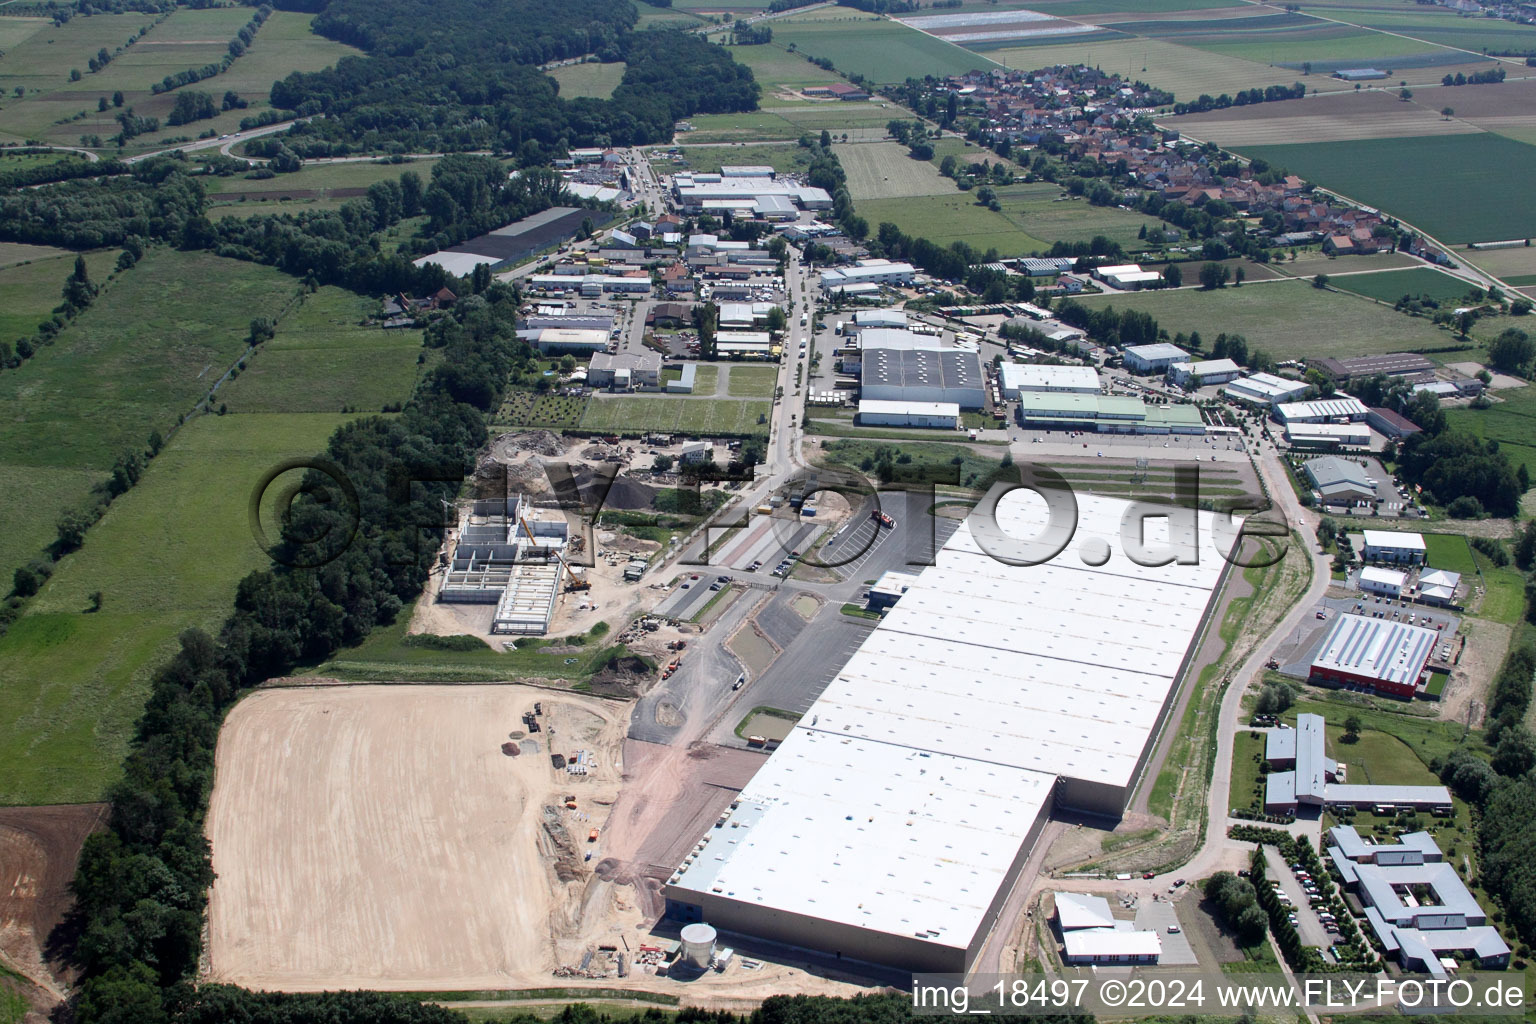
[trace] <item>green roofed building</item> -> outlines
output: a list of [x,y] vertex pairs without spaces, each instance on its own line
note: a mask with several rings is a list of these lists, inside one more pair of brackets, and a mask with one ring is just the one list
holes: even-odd
[[1196,406],[1148,404],[1141,399],[1132,397],[1046,392],[1020,392],[1017,420],[1025,428],[1082,430],[1104,433],[1158,434],[1176,433],[1202,435],[1206,430],[1202,416]]

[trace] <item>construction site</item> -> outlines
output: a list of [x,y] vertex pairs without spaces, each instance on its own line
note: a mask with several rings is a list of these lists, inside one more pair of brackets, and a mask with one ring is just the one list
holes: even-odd
[[[615,803],[632,778],[624,759],[629,704],[517,685],[425,686],[305,686],[265,689],[242,702],[231,714],[219,742],[215,791],[207,823],[217,878],[210,895],[206,979],[264,989],[307,991],[362,987],[389,990],[537,988],[557,977],[576,987],[624,977],[626,986],[661,988],[680,943],[651,933],[649,915],[626,878],[597,869],[659,823],[650,814],[613,819]],[[691,979],[705,1000],[716,989],[726,1005],[755,991],[852,992],[854,984],[749,961],[730,975],[706,971]],[[760,756],[736,770],[748,776]]]

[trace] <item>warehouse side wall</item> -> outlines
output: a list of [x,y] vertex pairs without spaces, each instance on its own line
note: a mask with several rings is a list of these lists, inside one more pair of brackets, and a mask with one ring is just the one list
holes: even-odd
[[[971,954],[967,949],[913,936],[890,934],[744,902],[718,895],[668,885],[663,888],[669,918],[683,922],[704,921],[723,931],[736,932],[791,946],[806,948],[853,960],[860,960],[914,972],[964,973]],[[814,879],[806,879],[806,885],[814,884]]]

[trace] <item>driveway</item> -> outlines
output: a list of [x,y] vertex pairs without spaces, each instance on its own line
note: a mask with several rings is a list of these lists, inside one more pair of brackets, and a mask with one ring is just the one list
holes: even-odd
[[[1195,966],[1198,961],[1188,939],[1180,926],[1176,904],[1165,898],[1152,899],[1143,897],[1138,903],[1135,916],[1135,924],[1138,929],[1159,933],[1163,950],[1159,962],[1160,966]],[[1170,927],[1180,927],[1179,932],[1169,932]]]

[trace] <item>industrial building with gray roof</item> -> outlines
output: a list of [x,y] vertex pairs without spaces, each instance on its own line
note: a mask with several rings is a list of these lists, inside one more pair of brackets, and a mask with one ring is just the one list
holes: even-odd
[[1401,836],[1395,844],[1372,844],[1363,840],[1352,826],[1342,825],[1329,829],[1328,859],[1349,890],[1357,894],[1372,932],[1387,954],[1396,958],[1405,970],[1425,972],[1443,978],[1458,956],[1472,960],[1479,967],[1501,969],[1507,966],[1512,952],[1451,863],[1447,863],[1432,836],[1422,831]]
[[1305,475],[1326,504],[1334,504],[1370,500],[1376,497],[1376,486],[1358,462],[1335,456],[1325,456],[1309,460],[1304,465]]
[[978,353],[959,349],[942,348],[935,338],[913,334],[907,330],[877,329],[865,330],[861,335],[862,359],[861,399],[878,401],[952,403],[963,409],[980,409],[985,402],[985,381]]

